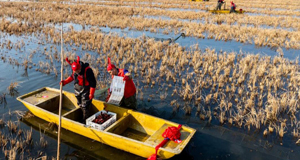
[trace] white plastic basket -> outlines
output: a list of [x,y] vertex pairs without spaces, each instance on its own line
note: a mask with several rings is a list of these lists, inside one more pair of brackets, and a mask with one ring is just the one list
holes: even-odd
[[[87,119],[86,120],[86,125],[99,130],[103,130],[110,126],[112,124],[116,121],[116,113],[111,112],[107,112],[104,110],[102,110],[98,112],[93,115]],[[97,116],[102,113],[107,113],[108,115],[112,115],[112,117],[110,118],[102,124],[99,124],[92,122],[96,117]]]

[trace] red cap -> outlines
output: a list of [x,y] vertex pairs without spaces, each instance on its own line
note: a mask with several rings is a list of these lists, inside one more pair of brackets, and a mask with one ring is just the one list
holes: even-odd
[[114,68],[116,68],[115,65],[111,64],[111,61],[109,57],[108,58],[108,62],[107,71],[109,71],[113,69]]
[[80,58],[81,57],[77,56],[77,61],[75,61],[71,64],[69,60],[68,59],[67,57],[66,60],[69,64],[70,64],[73,71],[75,71],[79,69],[80,67]]

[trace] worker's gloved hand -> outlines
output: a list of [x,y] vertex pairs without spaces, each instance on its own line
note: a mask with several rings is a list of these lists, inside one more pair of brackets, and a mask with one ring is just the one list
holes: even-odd
[[66,85],[65,79],[64,81],[63,79],[60,83],[60,85],[64,86],[65,85]]
[[64,86],[65,85],[73,81],[73,77],[71,76],[69,77],[65,80],[62,80],[60,83],[60,85]]
[[90,86],[90,90],[89,99],[92,100],[94,98],[95,88],[91,87]]
[[123,81],[125,81],[130,80],[129,76],[124,76]]

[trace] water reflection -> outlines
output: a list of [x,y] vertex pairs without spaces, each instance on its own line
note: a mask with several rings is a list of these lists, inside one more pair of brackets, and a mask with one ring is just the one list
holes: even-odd
[[29,70],[25,69],[23,74],[20,76],[24,77],[28,77],[28,71]]

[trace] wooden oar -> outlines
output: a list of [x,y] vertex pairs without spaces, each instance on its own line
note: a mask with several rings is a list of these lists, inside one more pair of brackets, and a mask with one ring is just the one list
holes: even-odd
[[[63,85],[64,84],[60,83],[60,94],[59,109],[59,119],[58,134],[58,138],[57,153],[57,160],[59,160],[60,154],[60,140],[61,124],[61,117],[62,101],[62,93]],[[61,82],[63,79],[63,59],[64,61],[63,54],[63,37],[62,39],[63,35],[62,37],[63,31],[63,22],[61,25]]]

